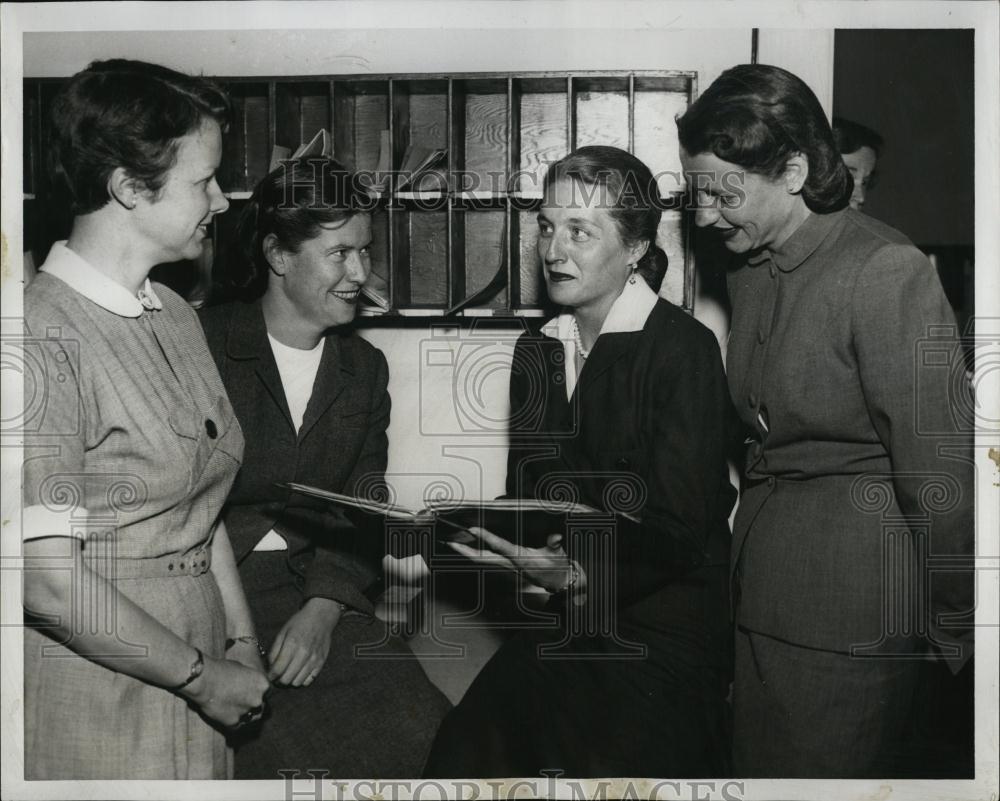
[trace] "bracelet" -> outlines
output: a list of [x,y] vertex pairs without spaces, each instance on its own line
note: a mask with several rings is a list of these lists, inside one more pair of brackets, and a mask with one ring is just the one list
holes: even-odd
[[238,642],[250,643],[254,644],[261,658],[266,660],[267,656],[267,653],[258,639],[255,635],[244,635],[233,638],[230,638],[225,641],[225,650],[227,651]]
[[573,587],[581,577],[581,573],[577,568],[576,563],[572,562],[570,564],[571,572],[571,576],[569,581],[563,591],[567,592],[573,588]]
[[196,648],[196,657],[192,664],[187,678],[180,684],[170,688],[172,692],[178,692],[189,685],[202,674],[204,667],[204,655],[200,649]]
[[555,591],[553,594],[567,593],[571,590],[581,577],[581,572],[578,570],[575,562],[570,562],[570,577],[568,583],[560,589]]

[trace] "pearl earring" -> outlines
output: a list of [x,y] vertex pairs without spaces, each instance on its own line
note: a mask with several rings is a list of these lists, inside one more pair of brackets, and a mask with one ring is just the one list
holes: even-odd
[[629,283],[633,285],[636,283],[637,277],[638,268],[636,264],[630,265],[631,271],[628,280]]

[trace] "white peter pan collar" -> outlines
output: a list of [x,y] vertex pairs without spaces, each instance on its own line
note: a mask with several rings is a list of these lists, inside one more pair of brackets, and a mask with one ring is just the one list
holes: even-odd
[[[597,338],[604,334],[634,332],[642,330],[658,299],[657,295],[640,275],[634,283],[626,282],[624,289],[612,305]],[[565,357],[567,397],[571,397],[576,385],[576,362],[577,356],[573,332],[574,319],[572,312],[565,312],[550,320],[540,329],[543,335],[562,341]]]
[[162,310],[162,303],[153,290],[148,278],[136,295],[97,269],[67,246],[64,240],[54,243],[40,270],[61,280],[81,295],[110,312],[123,317],[138,318],[146,310]]

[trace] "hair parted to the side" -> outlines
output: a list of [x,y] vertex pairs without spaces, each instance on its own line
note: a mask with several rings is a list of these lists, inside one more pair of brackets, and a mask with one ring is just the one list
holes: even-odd
[[215,120],[224,130],[228,124],[231,106],[227,95],[217,86],[203,78],[187,75],[159,65],[123,59],[94,62],[71,78],[54,100],[51,115],[51,136],[48,164],[54,190],[66,192],[74,214],[87,214],[102,208],[110,199],[108,182],[115,169],[121,167],[153,194],[160,190],[167,172],[174,166],[180,138],[198,129],[205,119]]
[[718,158],[774,180],[782,174],[790,157],[799,153],[808,160],[809,171],[801,193],[809,210],[819,213],[836,211],[847,206],[853,189],[853,180],[842,160],[823,109],[812,90],[796,75],[775,66],[743,64],[724,71],[677,121],[680,145],[688,154],[712,153]]
[[832,129],[836,146],[840,154],[850,154],[858,151],[863,147],[870,147],[874,152],[876,156],[880,155],[884,142],[881,136],[874,130],[864,125],[839,117],[834,116],[832,123]]
[[249,302],[263,295],[267,288],[270,268],[264,249],[264,240],[273,233],[282,251],[297,253],[302,243],[319,235],[321,226],[340,225],[356,214],[372,211],[373,201],[351,171],[335,160],[324,156],[284,161],[258,183],[241,213],[237,222],[234,241],[230,243],[223,262],[222,288],[225,293]]
[[543,189],[547,189],[557,181],[567,179],[592,187],[602,188],[601,198],[607,203],[607,210],[617,226],[622,241],[630,247],[643,242],[649,243],[646,252],[637,264],[638,271],[654,291],[658,292],[668,266],[667,254],[655,244],[662,213],[662,208],[657,183],[649,167],[635,156],[617,147],[596,145],[579,148],[550,166],[544,180]]

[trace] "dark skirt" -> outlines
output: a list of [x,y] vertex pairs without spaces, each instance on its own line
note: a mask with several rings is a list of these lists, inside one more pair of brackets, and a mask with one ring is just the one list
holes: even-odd
[[[275,689],[269,697],[267,718],[233,741],[236,748],[235,779],[281,779],[281,771],[297,771],[304,780],[306,770],[325,771],[323,779],[408,778],[418,777],[436,730],[452,704],[430,681],[404,641],[389,634],[384,623],[374,618],[349,611],[343,615],[333,633],[331,649],[325,665],[309,687]],[[301,604],[302,597],[287,566],[284,552],[252,552],[239,567],[259,637],[268,648],[279,630]]]
[[736,660],[734,756],[736,775],[753,778],[860,779],[922,779],[973,778],[973,720],[972,665],[967,665],[959,677],[952,677],[946,663],[914,658],[862,657],[803,647],[741,628],[736,633]]
[[[724,654],[705,652],[706,637],[696,621],[703,621],[704,587],[691,586],[662,600],[675,610],[690,600],[685,613],[673,618],[674,625],[649,626],[637,623],[627,612],[621,616],[615,636],[566,636],[564,609],[559,628],[520,631],[501,647],[442,725],[423,773],[426,778],[541,776],[543,771],[560,771],[570,777],[716,777],[730,774],[729,712],[727,703],[730,675]],[[562,645],[546,654],[542,650],[558,642]],[[647,614],[656,602],[655,598],[644,604]]]

